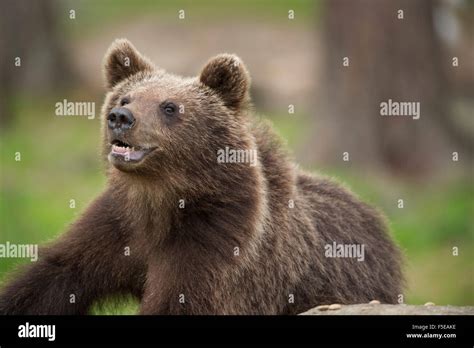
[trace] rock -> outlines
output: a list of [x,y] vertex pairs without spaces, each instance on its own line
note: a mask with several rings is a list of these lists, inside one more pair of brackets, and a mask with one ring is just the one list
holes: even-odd
[[317,306],[316,309],[320,311],[326,311],[328,310],[330,306],[328,305],[319,305],[321,306]]
[[373,300],[368,303],[372,305],[380,304],[380,301],[376,300]]
[[[474,306],[439,306],[433,305],[429,306],[419,305],[414,305],[396,304],[398,305],[384,304],[374,305],[366,303],[362,304],[346,305],[342,306],[338,304],[335,306],[340,310],[318,310],[317,307],[300,314],[303,315],[474,315]],[[330,309],[333,305],[332,305],[327,307]]]
[[337,310],[341,308],[342,306],[339,304],[332,304],[328,306],[328,309],[331,310]]

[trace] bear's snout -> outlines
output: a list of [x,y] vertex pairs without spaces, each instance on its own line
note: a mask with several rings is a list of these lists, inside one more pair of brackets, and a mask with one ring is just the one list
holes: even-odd
[[122,107],[118,108],[113,108],[107,117],[108,125],[109,129],[116,133],[121,133],[127,131],[132,128],[135,123],[135,119],[132,113],[129,109]]

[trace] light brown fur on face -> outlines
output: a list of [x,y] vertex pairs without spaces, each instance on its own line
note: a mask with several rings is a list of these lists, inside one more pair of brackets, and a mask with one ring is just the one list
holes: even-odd
[[[320,304],[367,302],[374,299],[395,304],[402,290],[401,254],[388,233],[384,219],[378,211],[357,199],[354,194],[328,179],[303,172],[292,163],[270,126],[252,115],[249,95],[250,79],[246,67],[237,56],[226,54],[212,58],[196,78],[184,78],[170,74],[156,67],[126,40],[116,40],[106,54],[104,70],[108,90],[102,111],[102,153],[107,169],[108,187],[58,241],[44,248],[37,263],[22,270],[0,293],[0,314],[85,314],[93,302],[109,294],[131,293],[141,300],[140,314],[295,314]],[[333,243],[365,245],[365,259],[326,257],[324,247]],[[219,163],[217,157],[218,151],[226,148],[257,151],[256,163]],[[126,160],[116,147],[135,154],[137,160]],[[67,301],[69,293],[77,293],[75,305]]]

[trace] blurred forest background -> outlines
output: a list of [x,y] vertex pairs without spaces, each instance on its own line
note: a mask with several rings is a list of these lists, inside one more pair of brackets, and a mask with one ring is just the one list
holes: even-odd
[[[257,111],[271,120],[287,142],[295,158],[306,169],[331,175],[346,183],[364,200],[381,208],[389,218],[393,235],[406,254],[408,285],[405,302],[413,305],[431,301],[437,304],[474,305],[473,255],[474,251],[473,148],[474,122],[474,1],[388,0],[322,1],[296,0],[186,1],[110,0],[52,1],[1,0],[0,23],[1,80],[0,89],[0,154],[1,158],[0,243],[41,243],[53,239],[64,230],[104,187],[105,179],[99,159],[100,109],[104,94],[101,67],[104,52],[115,38],[126,37],[161,67],[181,75],[195,75],[210,56],[223,52],[237,53],[246,63],[253,78],[252,95]],[[405,117],[385,118],[380,115],[379,103],[388,100],[421,102],[421,117],[418,121]],[[96,120],[85,117],[59,117],[55,115],[55,102],[70,101],[92,101],[96,103]],[[135,313],[137,302],[130,301],[127,305],[97,307],[93,313]],[[0,280],[17,264],[28,260],[0,259]],[[185,10],[185,19],[179,19],[179,10]],[[15,57],[21,57],[21,66],[15,66]],[[343,66],[343,57],[349,57],[349,66]],[[15,152],[21,152],[21,161],[15,161]],[[349,161],[343,161],[343,152],[349,152]],[[70,208],[70,199],[76,200],[76,208]],[[458,247],[459,255],[453,256],[453,247]],[[399,208],[399,198],[404,200],[404,208]],[[294,113],[289,113],[289,104],[294,106]],[[459,65],[452,64],[457,56]]]

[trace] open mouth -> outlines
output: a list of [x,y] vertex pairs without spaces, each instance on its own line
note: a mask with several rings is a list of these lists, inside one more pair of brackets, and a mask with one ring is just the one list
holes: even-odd
[[111,150],[110,154],[114,159],[118,159],[123,161],[138,162],[140,161],[154,149],[152,148],[144,148],[131,145],[119,140],[113,140],[111,143]]

